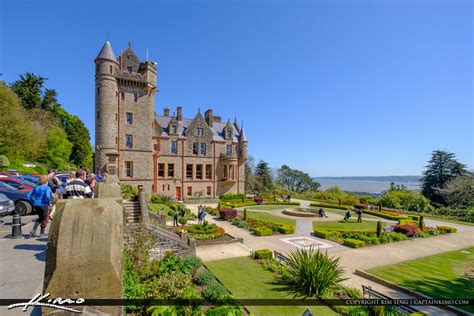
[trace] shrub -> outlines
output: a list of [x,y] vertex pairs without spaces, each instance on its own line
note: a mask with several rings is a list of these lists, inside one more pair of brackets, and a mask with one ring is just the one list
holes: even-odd
[[188,220],[184,217],[179,217],[178,221],[181,225],[185,225],[186,224]]
[[237,210],[229,208],[225,208],[227,209],[221,209],[219,213],[220,213],[220,217],[225,220],[232,219],[236,217],[237,217]]
[[401,225],[399,224],[395,225],[394,230],[396,232],[401,233],[407,236],[408,237],[414,237],[416,234],[418,230],[417,226],[413,224],[410,223],[406,223]]
[[419,222],[419,221],[414,220],[410,219],[400,219],[399,222],[400,225],[407,224],[407,223],[412,224],[418,226]]
[[380,237],[382,230],[382,225],[380,221],[378,221],[377,224],[376,233],[377,237]]
[[280,225],[282,226],[278,227],[278,231],[283,234],[293,234],[295,231],[295,227],[292,225]]
[[407,216],[402,214],[388,211],[381,211],[369,210],[365,210],[364,213],[380,217],[387,219],[394,220],[399,221],[397,220],[403,219],[407,219]]
[[280,283],[287,285],[291,290],[295,296],[312,297],[319,297],[330,292],[331,288],[337,286],[343,279],[344,272],[339,263],[340,258],[334,258],[330,257],[326,254],[312,248],[308,250],[302,249],[298,249],[290,254],[286,263],[286,267],[288,272],[279,277]]
[[440,232],[447,233],[456,233],[457,231],[457,229],[453,227],[445,226],[437,226],[437,228]]
[[138,199],[138,196],[139,192],[138,187],[126,184],[121,184],[120,186],[122,195],[124,199],[129,199],[134,200]]
[[327,230],[314,229],[314,235],[320,238],[327,239],[331,236],[332,232],[326,231]]
[[343,244],[349,247],[355,248],[359,248],[364,247],[366,246],[366,242],[362,241],[363,240],[351,239],[344,239]]
[[151,292],[155,297],[159,297],[165,299],[174,299],[180,296],[184,289],[191,285],[191,278],[189,275],[176,271],[174,271],[161,276],[153,281],[150,287]]
[[202,294],[205,299],[210,301],[213,302],[217,301],[218,299],[228,294],[228,292],[224,286],[217,282],[212,282],[204,287]]
[[159,261],[158,270],[158,275],[164,275],[176,271],[185,274],[190,274],[193,268],[192,265],[173,253],[169,252],[165,254],[163,259]]
[[247,209],[244,209],[243,216],[244,221],[248,220],[247,219]]
[[203,264],[202,265],[202,260],[198,257],[194,255],[188,255],[184,260],[186,263],[190,265],[193,269],[197,269],[201,267]]
[[214,282],[216,282],[213,273],[208,270],[203,270],[197,274],[195,280],[198,284],[203,286],[208,285]]
[[394,241],[400,241],[405,240],[407,239],[406,235],[405,235],[401,233],[391,232],[387,232],[389,233],[384,233],[383,236],[386,236],[390,238]]
[[186,231],[193,234],[209,234],[217,232],[219,229],[219,227],[218,226],[214,224],[210,225],[199,224],[196,224],[186,227]]
[[315,203],[310,203],[310,206],[317,207],[323,207],[332,208],[336,209],[347,210],[348,207],[346,206],[341,206],[337,204],[333,204],[317,202],[313,202]]
[[246,199],[246,195],[244,194],[223,194],[221,195],[220,195],[219,199],[223,201],[234,200],[238,200],[243,201],[241,200]]
[[256,259],[271,259],[273,255],[273,254],[272,250],[268,249],[258,249],[260,250],[255,250],[254,255],[253,253],[253,258]]
[[408,214],[408,218],[415,221],[419,221],[420,217],[421,216],[415,215],[410,214],[409,216]]
[[253,229],[255,235],[258,236],[271,236],[273,231],[270,229],[262,227],[257,227]]
[[419,222],[418,226],[422,231],[425,226],[424,221],[424,220],[423,216],[420,216],[419,218]]

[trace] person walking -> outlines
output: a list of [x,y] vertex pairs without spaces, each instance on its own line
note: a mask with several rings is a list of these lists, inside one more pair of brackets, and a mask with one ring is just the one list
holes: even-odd
[[357,208],[356,212],[358,216],[357,223],[362,223],[362,215],[363,213],[361,209]]
[[37,220],[36,220],[32,230],[30,231],[30,235],[34,237],[39,237],[36,233],[38,226],[41,226],[40,235],[41,238],[47,237],[45,230],[47,225],[49,208],[51,204],[52,191],[48,183],[49,179],[47,175],[44,175],[39,178],[40,185],[36,187],[29,193],[28,197],[34,208],[38,216]]
[[350,210],[351,209],[348,209],[345,215],[343,220],[346,221],[351,217]]
[[201,224],[202,224],[202,219],[201,221],[202,217],[202,209],[200,205],[198,208],[198,225]]
[[179,215],[180,215],[178,210],[177,209],[173,215],[173,226],[178,227],[179,225]]
[[78,171],[77,169],[75,176],[77,178],[67,184],[65,190],[66,194],[69,199],[74,199],[91,198],[93,197],[93,193],[91,189],[84,181],[86,178],[86,172],[83,170],[79,169]]
[[204,224],[205,218],[207,214],[204,205],[201,209],[201,219],[200,217],[201,224]]

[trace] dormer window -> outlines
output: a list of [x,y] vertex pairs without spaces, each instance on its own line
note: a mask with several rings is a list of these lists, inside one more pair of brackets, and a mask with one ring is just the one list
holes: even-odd
[[202,128],[196,128],[195,131],[195,136],[203,136],[204,132],[204,129]]
[[226,138],[231,139],[232,137],[232,130],[230,129],[229,128],[226,132]]
[[132,73],[132,67],[128,66],[127,69],[129,73]]
[[177,134],[177,125],[173,125],[175,124],[171,125],[171,131],[173,134]]

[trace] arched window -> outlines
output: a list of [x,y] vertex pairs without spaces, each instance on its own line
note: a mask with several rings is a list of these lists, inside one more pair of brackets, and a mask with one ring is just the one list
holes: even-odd
[[113,72],[113,67],[111,64],[109,67],[110,70],[110,74],[114,73]]

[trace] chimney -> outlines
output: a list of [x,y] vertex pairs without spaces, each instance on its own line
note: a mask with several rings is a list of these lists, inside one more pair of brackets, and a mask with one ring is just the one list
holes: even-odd
[[221,123],[221,117],[219,116],[213,116],[213,121],[219,123]]
[[165,117],[169,117],[169,115],[170,111],[168,107],[165,107],[163,110],[163,116]]
[[205,113],[205,117],[206,123],[210,126],[208,127],[212,127],[213,125],[213,120],[214,122],[213,115],[213,111],[212,109],[208,109]]
[[182,107],[180,104],[177,108],[177,119],[178,121],[182,121]]

